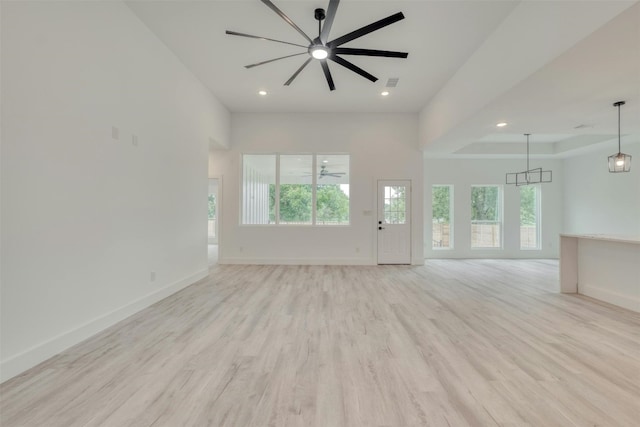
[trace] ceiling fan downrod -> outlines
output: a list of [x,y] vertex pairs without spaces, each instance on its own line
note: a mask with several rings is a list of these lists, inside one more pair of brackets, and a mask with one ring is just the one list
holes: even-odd
[[324,9],[320,8],[316,8],[314,12],[314,16],[315,18],[318,22],[318,39],[320,38],[321,32],[321,22],[326,18],[326,14]]

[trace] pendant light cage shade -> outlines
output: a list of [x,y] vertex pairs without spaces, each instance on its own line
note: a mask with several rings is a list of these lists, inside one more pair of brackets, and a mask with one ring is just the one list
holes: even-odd
[[613,104],[614,107],[617,107],[618,111],[618,152],[608,157],[608,168],[610,173],[628,172],[630,171],[631,161],[632,156],[621,152],[621,142],[620,119],[620,106],[625,105],[625,101],[618,101]]
[[625,172],[629,172],[630,170],[632,156],[624,153],[618,152],[608,157],[608,164],[609,172],[614,173]]
[[544,170],[541,168],[530,168],[529,163],[529,138],[530,134],[524,134],[526,138],[527,154],[526,152],[527,169],[520,172],[506,173],[505,180],[505,184],[519,186],[537,184],[552,182],[552,170]]
[[505,183],[509,185],[514,185],[518,186],[552,182],[552,170],[542,170],[542,168],[535,168],[527,171],[512,173],[507,173]]

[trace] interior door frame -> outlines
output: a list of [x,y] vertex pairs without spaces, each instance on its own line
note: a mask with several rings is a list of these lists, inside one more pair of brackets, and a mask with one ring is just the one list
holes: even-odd
[[395,264],[398,265],[412,265],[413,247],[413,238],[412,234],[413,230],[413,180],[408,178],[403,178],[389,179],[377,178],[374,183],[375,201],[375,211],[374,232],[376,236],[375,241],[375,259],[376,265],[393,265],[386,263],[380,263],[379,256],[379,243],[380,235],[378,227],[380,219],[379,215],[380,199],[379,187],[381,182],[399,182],[408,183],[409,187],[409,193],[408,197],[410,205],[407,211],[409,215],[409,220],[407,224],[409,228],[408,241],[408,262],[405,264]]

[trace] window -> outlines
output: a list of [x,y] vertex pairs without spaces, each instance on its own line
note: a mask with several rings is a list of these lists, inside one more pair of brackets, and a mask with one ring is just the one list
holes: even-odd
[[541,188],[538,186],[529,185],[520,187],[520,248],[524,250],[538,250],[541,248],[540,239],[540,192]]
[[451,222],[453,211],[453,186],[447,185],[434,185],[432,188],[432,247],[435,249],[453,249],[453,226]]
[[472,186],[471,191],[471,248],[502,248],[502,194],[501,187],[497,186]]
[[349,225],[349,155],[339,154],[284,154],[252,155],[243,155],[243,175],[242,224],[320,225]]

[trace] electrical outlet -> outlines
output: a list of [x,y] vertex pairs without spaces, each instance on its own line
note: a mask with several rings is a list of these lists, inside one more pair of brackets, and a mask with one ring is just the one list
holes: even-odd
[[157,272],[153,271],[151,272],[150,273],[150,281],[153,282],[156,280],[156,273]]
[[360,252],[360,248],[358,247],[356,247],[355,250],[356,253],[359,253]]
[[113,126],[112,127],[112,139],[117,140],[119,139],[119,129],[117,127]]
[[132,134],[132,145],[134,146],[138,146],[138,136],[134,134],[133,136]]

